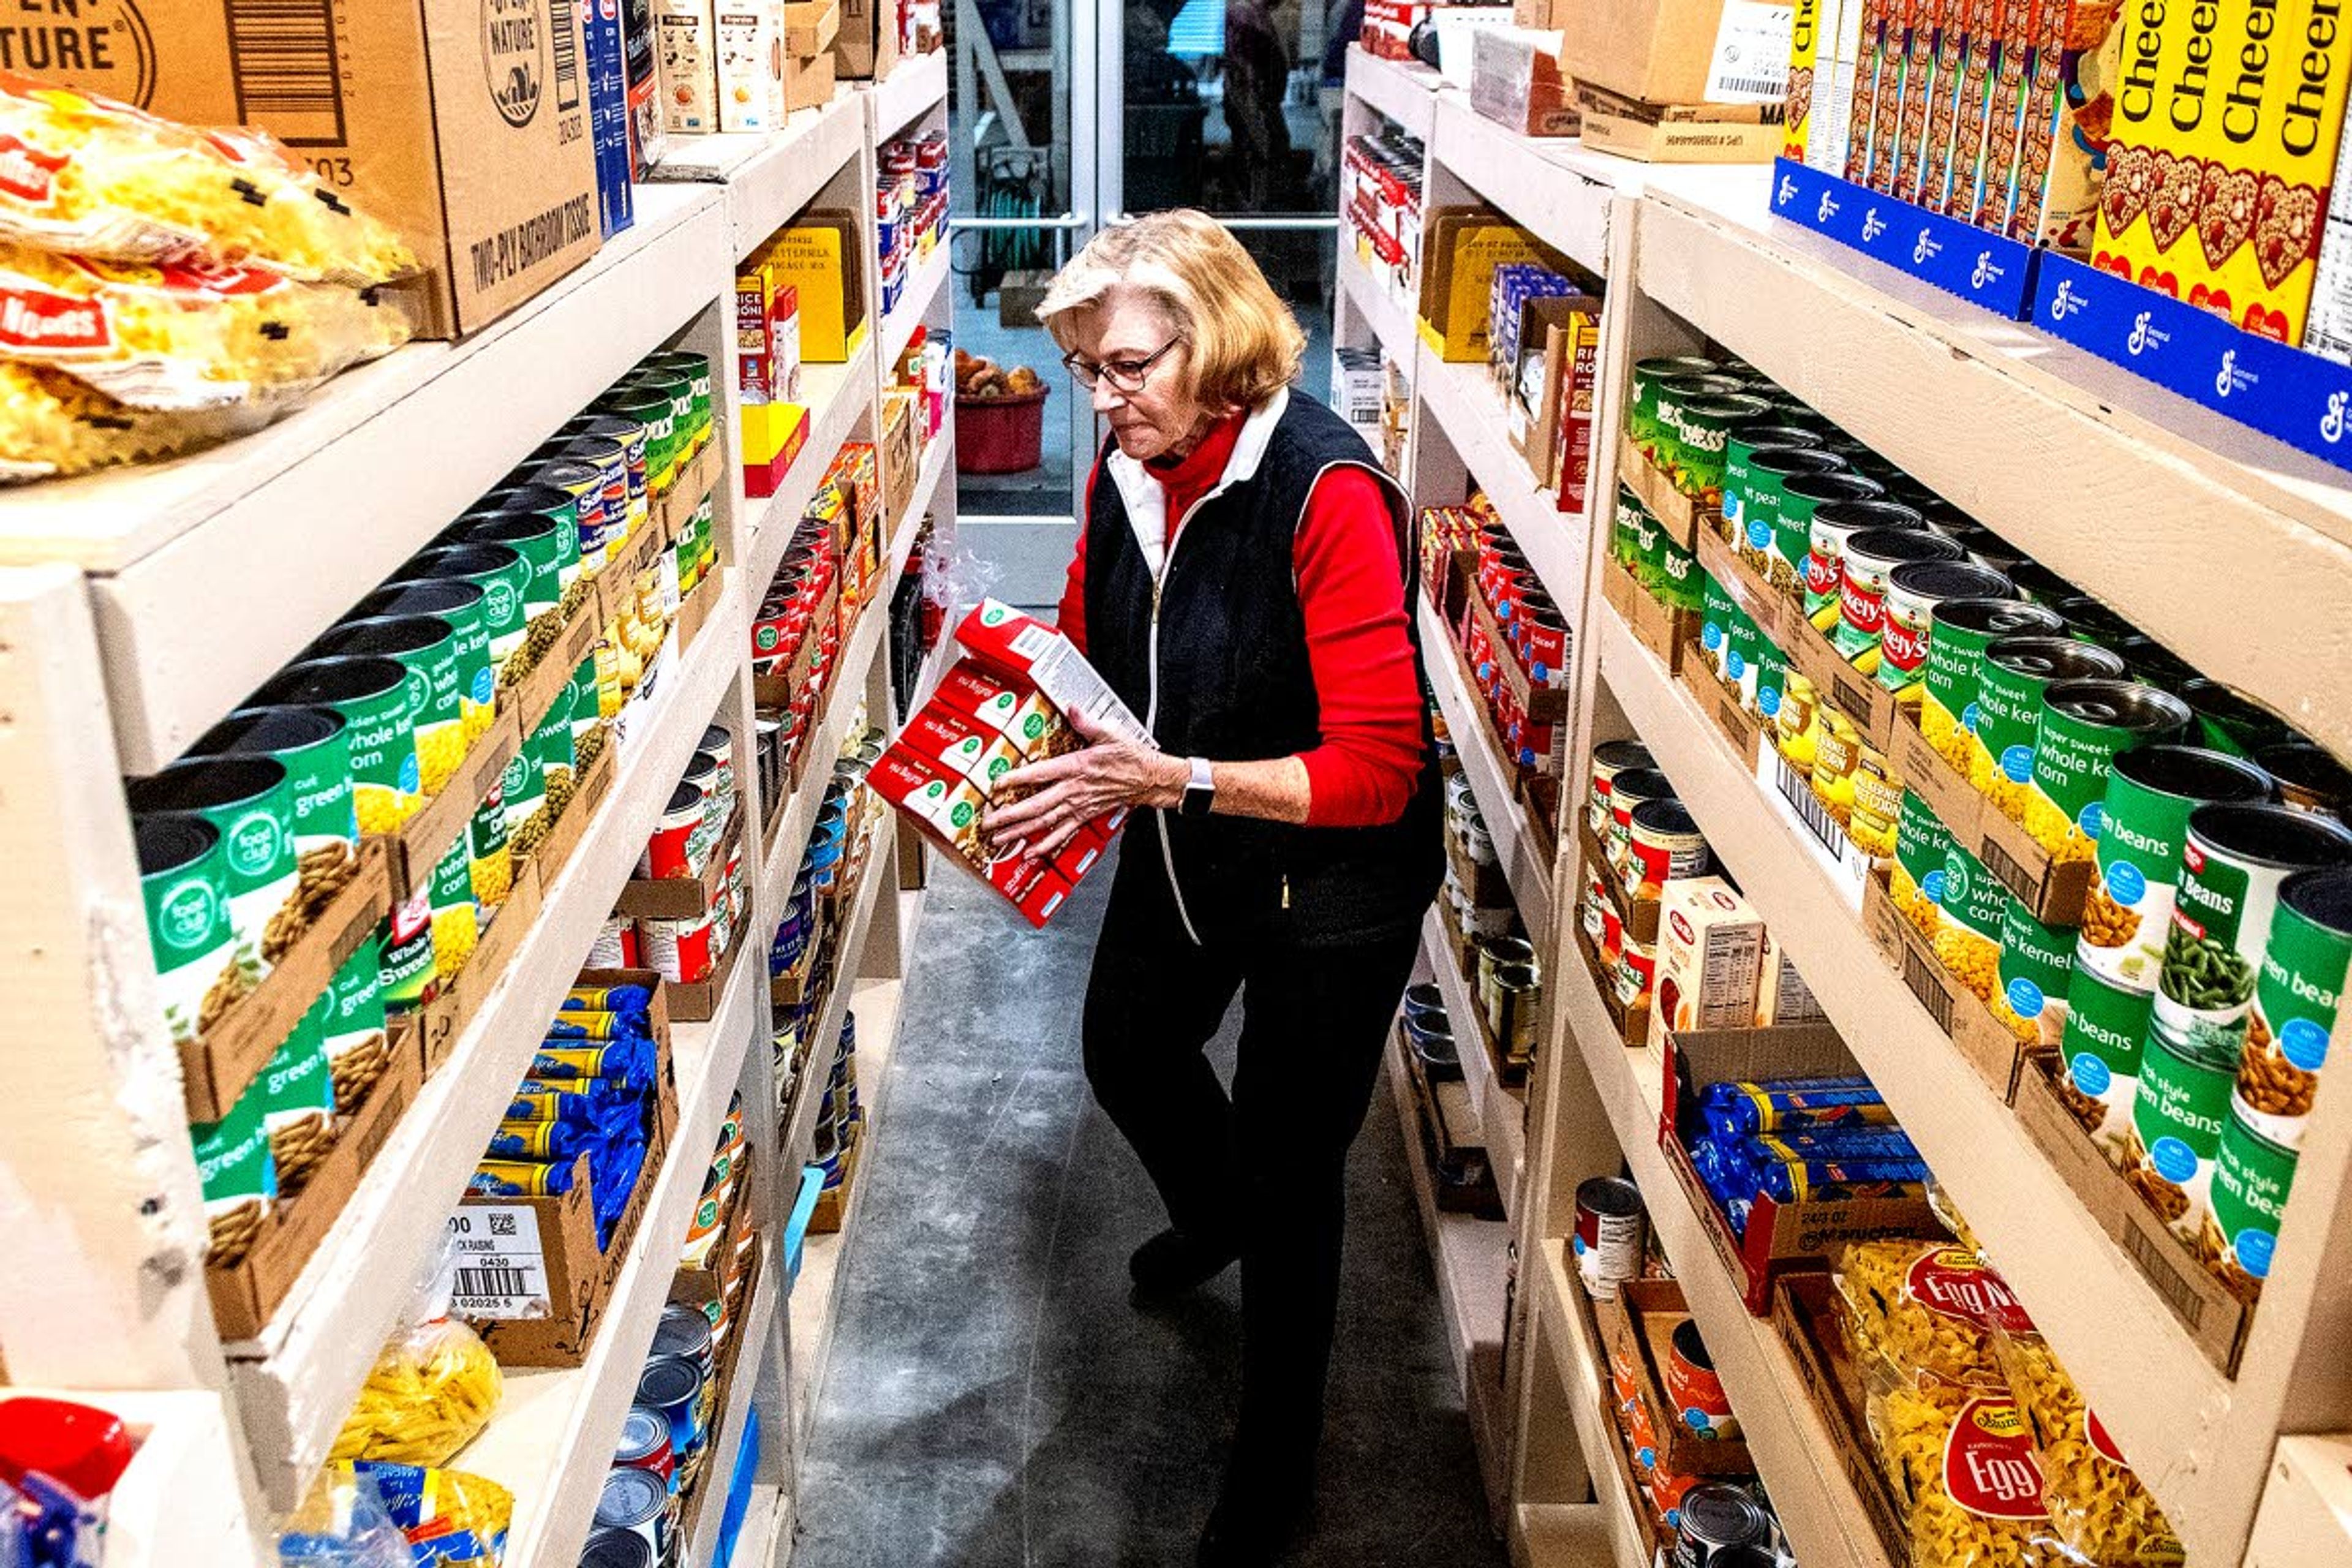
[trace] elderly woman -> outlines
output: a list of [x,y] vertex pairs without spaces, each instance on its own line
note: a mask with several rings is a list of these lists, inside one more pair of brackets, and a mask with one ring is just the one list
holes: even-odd
[[[1059,623],[1153,734],[1157,750],[1093,735],[1087,749],[1008,775],[1034,792],[990,814],[989,831],[1055,847],[1084,821],[1118,806],[1133,808],[1095,956],[1083,1025],[1084,1061],[1097,1100],[1133,1147],[1165,1203],[1171,1226],[1135,1251],[1130,1267],[1139,1307],[1167,1303],[1240,1260],[1244,1304],[1242,1411],[1223,1488],[1200,1542],[1202,1563],[1266,1563],[1303,1520],[1310,1496],[1339,1284],[1346,1154],[1368,1111],[1388,1030],[1413,963],[1420,922],[1443,876],[1437,782],[1411,600],[1418,559],[1407,501],[1348,424],[1292,389],[1305,346],[1301,331],[1234,237],[1204,215],[1177,210],[1098,235],[1057,278],[1039,311],[1111,432],[1089,481],[1087,514]],[[1237,993],[1244,1005],[1231,1098],[1203,1053]]]

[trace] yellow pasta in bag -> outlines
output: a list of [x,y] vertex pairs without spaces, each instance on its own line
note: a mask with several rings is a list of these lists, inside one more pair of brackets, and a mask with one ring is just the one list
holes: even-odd
[[2055,1534],[2082,1560],[2099,1568],[2159,1568],[2184,1563],[2185,1552],[2158,1503],[2142,1484],[2044,1341],[2032,1334],[2001,1335],[1998,1348],[2014,1398],[2027,1418],[2044,1479],[2043,1504]]
[[185,412],[302,391],[351,364],[379,356],[408,340],[410,324],[394,301],[333,285],[301,283],[259,267],[142,266],[58,255],[0,241],[0,358],[60,369],[132,407]]
[[1886,1374],[1910,1382],[1922,1374],[1951,1384],[2000,1388],[2004,1383],[1993,1338],[1999,1331],[2031,1332],[2032,1325],[2013,1293],[1972,1249],[1948,1242],[1895,1238],[1849,1244],[1839,1255],[1834,1276],[1851,1347],[1867,1373],[1874,1365]]
[[416,270],[416,258],[394,231],[349,206],[273,139],[252,129],[199,130],[161,119],[124,103],[0,72],[0,237],[55,251],[131,263],[205,261],[228,266],[257,261],[298,280],[371,286]]
[[384,1345],[329,1456],[337,1461],[360,1459],[426,1466],[445,1466],[487,1426],[503,1396],[502,1373],[491,1352],[470,1326],[447,1319],[435,1319],[398,1333]]
[[268,422],[272,410],[258,405],[238,405],[194,412],[160,412],[131,408],[58,371],[0,360],[0,482],[18,482],[79,474],[118,464],[157,460],[245,433]]
[[1925,1568],[2056,1568],[2077,1561],[2054,1536],[2042,1502],[2043,1482],[2024,1416],[2005,1394],[1988,1390],[1956,1398],[1948,1389],[1896,1380],[1874,1389],[1868,1409],[1869,1426],[1894,1484],[1895,1506],[1909,1526],[1912,1562]]

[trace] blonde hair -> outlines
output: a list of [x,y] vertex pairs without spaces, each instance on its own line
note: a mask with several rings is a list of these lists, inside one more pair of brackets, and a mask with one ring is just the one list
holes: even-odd
[[1306,335],[1248,252],[1222,223],[1195,209],[1173,209],[1143,216],[1098,233],[1056,276],[1035,313],[1059,345],[1068,351],[1071,313],[1097,305],[1113,287],[1140,289],[1159,305],[1188,348],[1189,390],[1194,400],[1208,407],[1253,407],[1297,378],[1305,352]]

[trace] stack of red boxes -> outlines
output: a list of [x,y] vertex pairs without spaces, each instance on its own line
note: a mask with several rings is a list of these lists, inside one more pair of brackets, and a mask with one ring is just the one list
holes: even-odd
[[[1469,613],[1464,624],[1464,650],[1510,760],[1523,773],[1559,775],[1567,727],[1554,717],[1537,718],[1528,711],[1538,696],[1544,711],[1555,715],[1563,700],[1542,695],[1567,690],[1573,639],[1566,622],[1498,521],[1482,525],[1471,589],[1486,614]],[[1490,636],[1489,622],[1502,636]]]
[[788,765],[808,731],[843,640],[841,558],[832,523],[804,518],[754,616],[751,632],[755,692],[763,708],[776,710],[782,728],[777,741]]
[[1410,39],[1414,26],[1430,16],[1432,6],[1423,0],[1366,0],[1360,42],[1368,52],[1378,57],[1400,60],[1412,60]]
[[966,652],[868,773],[868,784],[960,865],[990,884],[1034,927],[1044,926],[1100,858],[1125,818],[1121,811],[1093,820],[1049,858],[1031,854],[1025,843],[993,844],[982,831],[982,817],[998,780],[1016,766],[1078,749],[1083,743],[1068,717],[1076,711],[1111,733],[1148,745],[1149,732],[1061,634],[993,600],[969,614],[956,634]]

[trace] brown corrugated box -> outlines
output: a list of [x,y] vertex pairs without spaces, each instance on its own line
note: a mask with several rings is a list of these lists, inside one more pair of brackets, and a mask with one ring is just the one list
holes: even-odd
[[11,8],[16,69],[41,57],[25,33],[46,32],[46,58],[64,64],[27,74],[98,91],[193,125],[254,123],[280,138],[336,193],[401,229],[429,271],[417,293],[421,336],[446,338],[478,331],[593,256],[600,242],[596,183],[577,15],[566,0],[383,0],[265,4],[257,0],[82,0],[79,4]]

